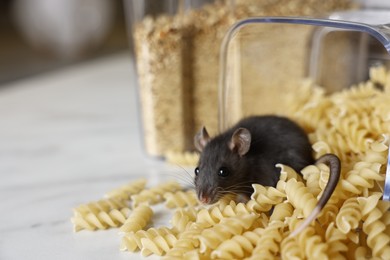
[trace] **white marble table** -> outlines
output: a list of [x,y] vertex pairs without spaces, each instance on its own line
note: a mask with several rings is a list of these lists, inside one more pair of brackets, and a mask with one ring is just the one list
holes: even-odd
[[[184,171],[177,167],[170,167],[161,162],[149,158],[143,153],[136,101],[135,89],[130,57],[128,53],[121,53],[110,57],[101,59],[19,81],[0,88],[0,260],[24,259],[143,259],[140,255],[119,251],[120,238],[115,230],[93,232],[83,231],[74,234],[70,220],[72,213],[71,209],[79,204],[100,199],[105,192],[139,177],[146,177],[152,185],[172,174]],[[158,223],[165,223],[164,219],[154,219]]]

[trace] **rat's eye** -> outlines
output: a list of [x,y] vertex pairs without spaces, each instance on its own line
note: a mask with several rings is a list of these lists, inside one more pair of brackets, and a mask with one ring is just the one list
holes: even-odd
[[199,172],[200,172],[199,167],[196,167],[194,171],[195,175],[198,176]]
[[228,168],[224,167],[221,167],[218,171],[218,175],[222,177],[227,177],[229,175],[229,171]]

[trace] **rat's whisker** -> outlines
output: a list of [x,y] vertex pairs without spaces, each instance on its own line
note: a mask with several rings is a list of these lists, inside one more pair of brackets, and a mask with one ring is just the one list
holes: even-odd
[[177,165],[178,167],[182,169],[182,170],[188,174],[188,177],[189,175],[192,179],[194,177],[192,173],[191,175],[187,170],[187,169],[179,165]]
[[252,186],[253,182],[251,181],[244,181],[236,183],[235,183],[225,188],[228,189],[234,187],[241,186],[248,187]]
[[171,177],[178,181],[178,182],[183,184],[184,185],[189,186],[194,188],[195,186],[195,184],[193,180],[191,179],[189,179],[182,175],[175,173],[177,174],[169,173],[167,174],[166,175]]
[[218,194],[216,198],[217,198],[217,200],[225,199],[229,199],[235,201],[235,199],[238,195],[239,194],[232,193],[229,193],[225,194]]
[[224,193],[221,192],[217,193],[217,198],[219,199],[226,196],[227,195],[232,195],[236,196],[237,194],[233,192],[228,192]]
[[176,179],[185,180],[187,182],[191,180],[187,178],[186,175],[183,175],[179,173],[166,173],[165,175],[172,177],[174,177]]
[[187,177],[192,179],[194,178],[194,174],[189,173],[186,168],[185,168],[182,166],[178,164],[175,164],[175,166],[179,168],[183,171],[185,172]]
[[182,180],[184,180],[188,183],[194,183],[194,178],[193,178],[187,174],[176,174],[176,176],[180,178]]
[[252,187],[249,185],[233,185],[229,187],[224,188],[226,189],[224,190],[228,190],[236,188],[240,188],[247,189]]
[[222,194],[226,195],[231,194],[238,195],[243,193],[244,192],[236,191],[231,191],[227,192],[223,192],[219,193]]
[[229,191],[225,191],[219,193],[221,194],[239,194],[235,191],[231,190]]
[[243,193],[247,193],[252,191],[251,190],[250,186],[235,186],[227,188],[226,188],[223,190],[228,191],[234,190],[235,191],[239,191]]
[[220,192],[220,194],[227,195],[231,194],[236,195],[240,194],[240,192],[232,191],[226,191],[224,192]]
[[218,192],[219,191],[224,191],[225,189],[221,187],[217,187],[214,189]]
[[229,194],[228,193],[243,194],[247,194],[248,196],[248,190],[244,189],[228,189],[230,190],[226,190],[221,193]]

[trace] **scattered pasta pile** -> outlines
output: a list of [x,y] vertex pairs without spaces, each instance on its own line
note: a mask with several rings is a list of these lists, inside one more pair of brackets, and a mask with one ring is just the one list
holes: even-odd
[[[207,208],[199,204],[193,191],[185,191],[176,181],[168,182],[152,187],[146,187],[146,180],[138,180],[108,193],[105,199],[76,207],[72,219],[75,231],[84,229],[91,230],[113,228],[119,228],[122,234],[121,250],[134,252],[140,250],[144,257],[151,254],[164,255],[164,259],[271,259],[277,258],[288,259],[359,259],[366,258],[387,259],[390,255],[390,202],[382,200],[383,190],[389,145],[390,129],[390,74],[382,68],[371,69],[371,80],[348,90],[330,95],[325,95],[321,89],[310,84],[303,85],[299,93],[291,103],[290,117],[297,121],[308,131],[316,159],[325,153],[334,153],[339,156],[342,162],[341,179],[334,193],[316,221],[302,232],[292,238],[289,234],[299,226],[314,208],[326,185],[329,175],[329,168],[323,164],[306,166],[299,174],[287,165],[277,165],[281,170],[281,175],[276,187],[265,187],[254,183],[254,192],[248,202],[242,203],[226,200],[222,200],[217,204]],[[150,221],[153,215],[153,206],[165,202],[167,214],[173,214],[169,226],[163,227],[154,227]]]

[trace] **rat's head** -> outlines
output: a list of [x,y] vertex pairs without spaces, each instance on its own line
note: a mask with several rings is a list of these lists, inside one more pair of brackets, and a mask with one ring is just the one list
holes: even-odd
[[235,193],[243,193],[244,189],[243,185],[248,183],[244,183],[247,165],[245,155],[249,152],[251,141],[251,134],[246,128],[239,128],[231,134],[223,134],[211,139],[204,126],[200,132],[196,134],[194,140],[195,146],[201,153],[200,159],[198,165],[195,170],[195,187],[199,200],[203,203],[208,204],[212,204],[218,201],[224,195]]

